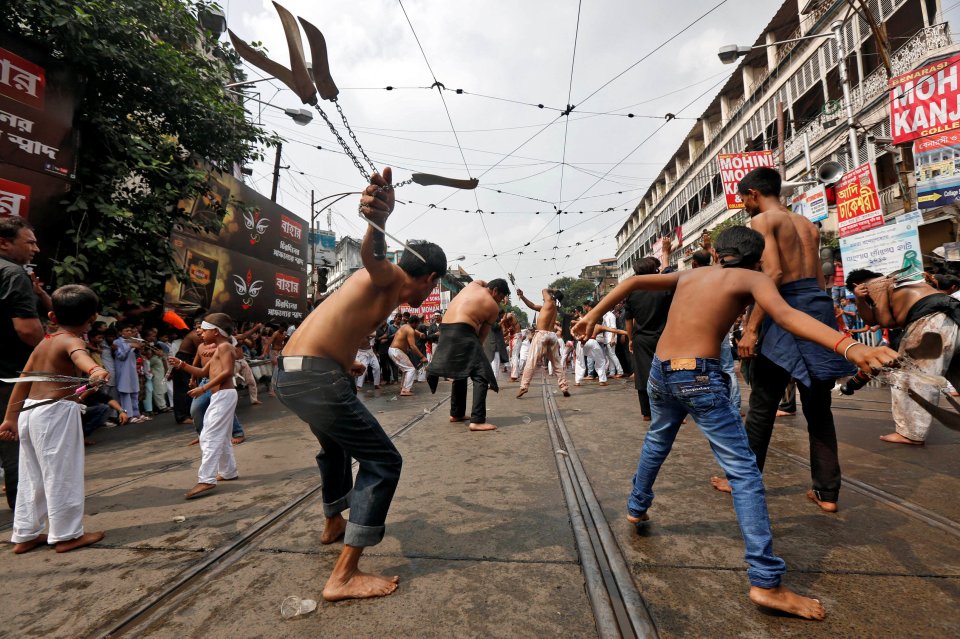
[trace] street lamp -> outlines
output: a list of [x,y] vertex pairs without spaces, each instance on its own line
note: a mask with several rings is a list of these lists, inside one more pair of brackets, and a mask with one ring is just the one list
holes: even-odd
[[854,166],[859,166],[860,162],[859,151],[856,135],[855,122],[851,100],[844,45],[842,35],[843,21],[837,20],[831,24],[832,34],[828,33],[805,36],[756,46],[728,45],[721,47],[718,52],[718,57],[723,64],[732,64],[739,58],[748,54],[753,50],[766,48],[783,44],[826,37],[834,37],[838,50],[838,68],[846,110],[848,130],[848,142],[851,158]]

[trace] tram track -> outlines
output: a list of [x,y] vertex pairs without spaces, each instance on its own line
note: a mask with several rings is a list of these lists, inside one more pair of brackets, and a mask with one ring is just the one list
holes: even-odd
[[544,384],[542,388],[544,407],[551,441],[575,539],[588,597],[593,610],[598,634],[601,639],[623,638],[654,639],[659,636],[645,603],[635,585],[629,567],[611,530],[570,437],[549,385]]
[[[257,543],[266,532],[275,528],[320,495],[322,484],[317,483],[293,499],[274,509],[237,537],[209,553],[202,559],[193,564],[169,582],[158,592],[144,601],[135,609],[117,620],[112,620],[87,633],[87,637],[103,639],[130,636],[138,630],[145,629],[175,610],[215,576],[247,555],[257,547]],[[450,398],[448,393],[430,407],[414,415],[388,437],[395,440],[411,429]]]

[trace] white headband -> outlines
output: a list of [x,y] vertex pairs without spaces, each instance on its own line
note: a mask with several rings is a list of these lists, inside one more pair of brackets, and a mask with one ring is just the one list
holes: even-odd
[[218,331],[225,339],[230,337],[227,332],[223,329],[213,324],[206,321],[201,321],[201,329],[206,330],[214,329]]

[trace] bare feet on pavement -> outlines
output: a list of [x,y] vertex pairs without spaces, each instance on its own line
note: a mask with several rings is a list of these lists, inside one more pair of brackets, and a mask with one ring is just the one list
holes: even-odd
[[518,392],[518,393],[516,397],[520,398],[525,395],[528,391],[527,387],[526,389],[521,387]]
[[345,533],[346,521],[340,513],[332,517],[326,518],[324,529],[320,537],[321,544],[327,545],[335,542],[343,537]]
[[194,488],[193,488],[185,494],[185,499],[192,499],[204,493],[212,490],[216,488],[216,484],[201,483],[197,483]]
[[628,522],[635,526],[641,524],[650,520],[649,514],[645,512],[638,517],[633,516],[628,513],[627,518]]
[[199,438],[196,438],[187,445],[191,446],[198,445],[199,443]]
[[240,437],[235,437],[231,438],[232,444],[237,445],[243,443],[245,440],[245,436],[238,436]]
[[895,432],[887,435],[880,436],[879,439],[891,443],[897,443],[902,444],[923,446],[925,441],[920,441],[909,439]]
[[96,532],[86,533],[77,538],[70,540],[62,541],[55,544],[55,549],[57,553],[61,553],[66,552],[94,544],[102,540],[106,536],[102,530]]
[[711,478],[710,482],[713,488],[718,491],[732,494],[732,490],[727,479],[720,477],[715,476]]
[[776,417],[792,416],[796,416],[796,412],[789,412],[781,410],[776,411]]
[[774,588],[751,587],[749,597],[752,602],[759,606],[780,611],[806,619],[821,620],[825,618],[826,612],[818,600],[801,596],[781,585]]
[[323,598],[328,601],[338,601],[346,599],[379,597],[389,595],[397,589],[399,581],[399,576],[388,577],[364,573],[357,570],[345,580],[335,579],[332,575],[323,589]]
[[470,431],[489,431],[496,430],[497,427],[495,425],[487,423],[475,424],[477,423],[470,423],[468,427]]
[[23,554],[39,546],[46,544],[47,540],[47,535],[42,534],[32,540],[15,544],[13,548],[13,554]]
[[464,419],[464,417],[455,417],[451,416],[448,420],[452,423],[462,422]]
[[836,513],[838,509],[837,503],[820,500],[812,489],[807,491],[806,496],[807,498],[817,504],[823,511],[831,513]]

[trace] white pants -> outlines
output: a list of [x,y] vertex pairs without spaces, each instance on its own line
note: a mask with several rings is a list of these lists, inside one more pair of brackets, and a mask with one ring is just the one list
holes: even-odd
[[[355,359],[364,364],[368,369],[372,370],[374,385],[379,387],[381,380],[381,371],[378,357],[374,354],[372,349],[359,350]],[[366,376],[366,372],[361,375],[356,377],[356,384],[357,388],[362,388]]]
[[501,367],[500,356],[499,352],[495,352],[491,365],[494,373],[495,379],[499,381],[500,377],[500,372]]
[[605,352],[607,356],[608,368],[608,374],[623,375],[623,368],[615,352],[615,344],[607,344],[605,348]]
[[406,353],[399,349],[391,347],[388,351],[390,359],[396,364],[403,374],[402,387],[402,391],[410,391],[415,380],[416,371]]
[[598,344],[595,339],[589,339],[585,343],[577,342],[576,350],[575,371],[575,383],[580,385],[586,373],[586,369],[584,357],[588,357],[593,360],[595,368],[598,374],[600,383],[605,383],[607,380],[607,365],[603,347]]
[[238,476],[231,437],[233,421],[238,396],[236,389],[221,389],[212,395],[211,400],[203,419],[203,428],[199,436],[199,441],[202,457],[198,475],[198,483],[216,484],[218,473],[225,479],[232,479]]
[[[20,443],[18,488],[11,542],[16,543],[27,542],[37,538],[48,523],[48,544],[76,539],[83,535],[84,491],[84,449],[80,404],[68,401],[60,401],[20,413],[18,421]],[[40,400],[26,400],[25,409]]]

